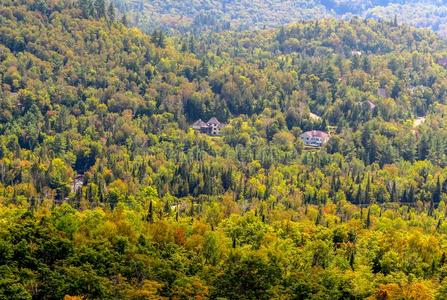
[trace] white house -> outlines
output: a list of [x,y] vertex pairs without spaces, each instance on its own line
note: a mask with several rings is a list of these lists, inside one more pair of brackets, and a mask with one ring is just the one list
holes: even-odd
[[329,141],[330,137],[331,136],[327,133],[322,131],[315,130],[311,130],[313,131],[308,131],[302,134],[301,138],[306,146],[311,146],[320,147],[322,146]]

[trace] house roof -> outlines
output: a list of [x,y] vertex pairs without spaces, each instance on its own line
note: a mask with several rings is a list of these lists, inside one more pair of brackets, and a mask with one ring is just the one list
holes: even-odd
[[370,109],[374,109],[376,106],[374,103],[368,100],[362,103],[365,103],[363,104],[369,106]]
[[311,138],[314,137],[318,137],[322,139],[325,139],[330,137],[331,136],[327,133],[322,131],[315,130],[311,130],[313,131],[308,131],[302,134],[301,137],[307,137]]
[[194,127],[203,127],[208,125],[203,121],[200,119],[198,120],[194,123],[191,125]]
[[215,124],[219,125],[221,124],[218,120],[217,118],[213,117],[206,123],[209,124]]

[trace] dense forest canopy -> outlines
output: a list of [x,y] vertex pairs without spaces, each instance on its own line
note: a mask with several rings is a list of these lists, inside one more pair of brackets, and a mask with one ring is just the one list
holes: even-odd
[[[304,21],[274,29],[171,35],[157,29],[149,34],[130,26],[128,16],[121,14],[115,5],[99,0],[0,0],[0,299],[224,299],[445,299],[447,295],[447,223],[447,109],[446,102],[447,84],[446,41],[431,31],[405,26],[396,21],[353,18],[345,21],[330,19]],[[225,125],[218,137],[191,130],[191,122],[218,117]],[[331,132],[329,143],[317,149],[304,146],[300,135],[309,129]]]
[[447,18],[447,2],[440,0],[314,0],[257,0],[253,1],[241,0],[213,0],[201,1],[167,0],[163,1],[155,0],[111,0],[121,13],[127,14],[131,22],[147,31],[151,31],[160,28],[186,32],[219,31],[231,29],[236,30],[271,28],[294,23],[300,20],[311,20],[331,17],[344,19],[348,19],[354,16],[377,19],[392,20],[397,17],[400,22],[426,28],[430,28],[445,35],[447,31],[445,25]]

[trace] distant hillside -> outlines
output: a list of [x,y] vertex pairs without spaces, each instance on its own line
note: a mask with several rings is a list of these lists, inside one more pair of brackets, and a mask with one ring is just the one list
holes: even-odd
[[433,29],[435,31],[439,32],[443,35],[446,35],[447,31],[447,5],[440,5],[421,3],[409,3],[405,4],[392,4],[384,7],[378,6],[370,9],[363,15],[367,18],[378,18],[391,19],[398,15],[398,19],[408,24],[419,27],[424,27]]
[[210,30],[219,31],[227,29],[240,30],[257,28],[274,27],[296,22],[300,20],[319,19],[329,17],[349,18],[354,15],[370,18],[382,18],[390,20],[397,16],[399,22],[406,23],[420,27],[430,28],[442,32],[446,31],[443,25],[447,20],[447,1],[437,0],[416,1],[412,0],[376,0],[363,1],[355,0],[351,1],[345,0],[312,0],[308,1],[302,0],[293,1],[289,0],[284,1],[276,0],[257,0],[253,1],[243,0],[238,1],[230,0],[187,1],[181,0],[112,0],[119,10],[127,14],[131,22],[149,31],[155,28],[173,29],[183,31],[195,31]]
[[286,24],[301,19],[313,19],[317,15],[320,17],[326,17],[330,15],[324,6],[315,0],[308,1],[304,0],[293,1],[291,0],[282,1],[276,0],[272,1],[226,0],[193,1],[173,0],[164,1],[156,0],[113,0],[115,5],[122,11],[127,13],[133,22],[144,28],[155,28],[153,27],[172,28],[182,30],[194,29],[195,30],[210,28],[216,30],[231,29],[247,29],[254,28],[273,27],[279,24]]

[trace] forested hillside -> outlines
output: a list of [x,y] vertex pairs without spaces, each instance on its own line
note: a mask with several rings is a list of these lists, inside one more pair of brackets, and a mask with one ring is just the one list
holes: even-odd
[[[102,0],[82,1],[0,0],[0,299],[234,299],[445,299],[447,295],[446,265],[447,239],[447,146],[446,95],[447,91],[446,42],[430,31],[414,29],[391,22],[358,19],[306,21],[278,29],[169,36],[158,30],[149,35],[125,25],[129,21]],[[214,116],[226,124],[219,136],[209,136],[190,129],[191,123],[198,119],[207,120]],[[333,134],[328,144],[320,149],[305,147],[299,135],[316,128]]]
[[447,20],[447,2],[439,0],[309,0],[290,1],[272,0],[268,1],[264,0],[247,1],[219,0],[196,1],[172,0],[161,1],[157,0],[111,0],[120,11],[126,14],[131,22],[149,32],[155,29],[161,28],[168,30],[192,32],[232,30],[244,30],[261,29],[267,27],[276,27],[304,20],[313,20],[331,17],[344,19],[348,19],[354,16],[377,19],[392,20],[396,17],[402,23],[425,28],[430,28],[445,35],[447,31],[445,24]]
[[255,1],[244,0],[234,1],[211,0],[207,1],[182,1],[170,0],[166,1],[152,0],[112,0],[120,12],[125,13],[131,22],[148,31],[159,28],[186,31],[195,31],[199,32],[205,30],[219,31],[231,29],[236,30],[252,29],[266,27],[272,27],[304,19],[312,19],[317,15],[322,17],[331,15],[317,0]]

